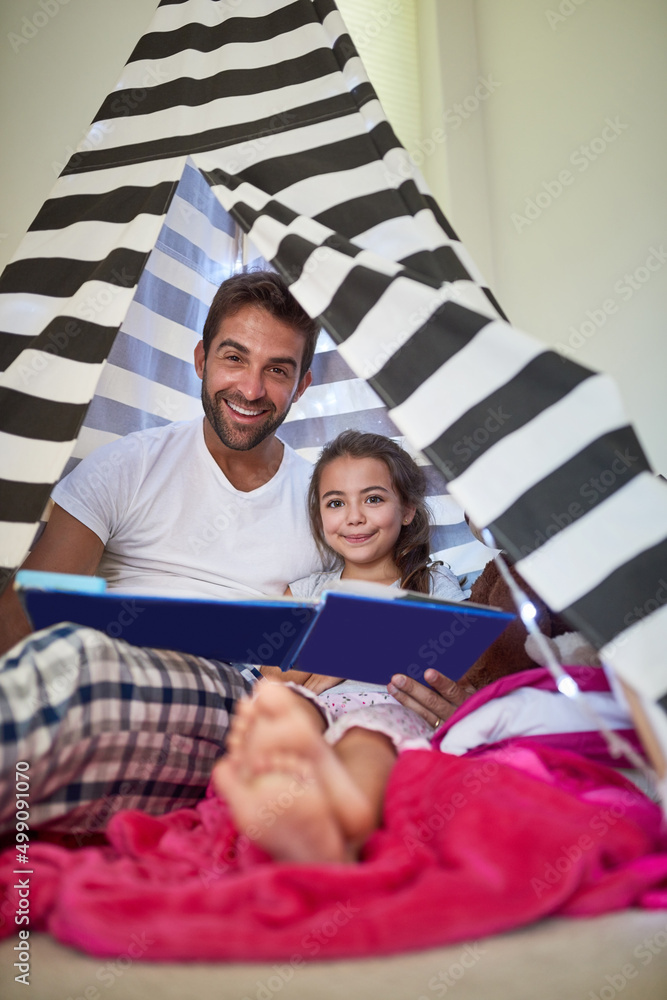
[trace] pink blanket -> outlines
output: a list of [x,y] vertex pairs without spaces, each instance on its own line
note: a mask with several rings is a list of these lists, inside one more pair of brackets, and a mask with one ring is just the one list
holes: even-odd
[[110,847],[92,847],[73,852],[48,844],[31,844],[29,876],[12,849],[0,856],[1,935],[17,934],[14,914],[21,911],[18,884],[29,882],[29,930],[47,930],[59,940],[93,954],[147,960],[273,960],[294,966],[313,958],[374,955],[435,946],[504,931],[551,914],[586,916],[631,906],[667,907],[667,848],[659,809],[614,771],[567,751],[520,739],[503,748],[460,758],[429,751],[406,752],[397,762],[386,794],[385,827],[371,836],[360,864],[322,866],[277,864],[235,832],[224,804],[212,795],[197,806],[154,819],[138,812],[119,813],[109,824]]

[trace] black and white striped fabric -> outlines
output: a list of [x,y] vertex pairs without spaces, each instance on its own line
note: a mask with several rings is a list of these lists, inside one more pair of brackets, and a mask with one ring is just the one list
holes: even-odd
[[[303,397],[307,412],[295,411],[285,429],[291,443],[308,453],[343,426],[372,426],[406,439],[433,463],[434,493],[442,498],[440,524],[453,526],[462,550],[472,543],[460,524],[460,505],[517,559],[520,571],[542,596],[601,648],[608,661],[667,710],[667,672],[662,665],[667,629],[667,492],[652,474],[611,381],[559,356],[510,326],[386,120],[334,3],[329,0],[185,0],[162,3],[85,140],[86,150],[73,156],[0,282],[3,371],[0,396],[2,462],[0,556],[7,577],[28,547],[52,484],[68,464],[111,435],[191,414],[198,392],[186,370],[206,306],[218,281],[240,263],[238,227],[248,235],[255,253],[281,272],[304,307],[321,321],[334,344],[324,342],[315,362],[319,385]],[[449,480],[449,495],[436,481]]]

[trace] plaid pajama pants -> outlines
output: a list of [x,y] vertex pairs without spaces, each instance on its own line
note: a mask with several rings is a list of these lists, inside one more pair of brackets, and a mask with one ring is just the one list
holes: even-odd
[[30,827],[42,826],[72,834],[81,846],[103,830],[110,817],[120,809],[137,808],[155,814],[194,804],[204,795],[214,761],[221,754],[234,703],[250,691],[259,673],[251,668],[169,651],[136,647],[89,628],[63,623],[32,635],[10,651],[0,663],[0,835],[14,829],[16,804],[15,773],[18,762],[21,780],[29,779]]

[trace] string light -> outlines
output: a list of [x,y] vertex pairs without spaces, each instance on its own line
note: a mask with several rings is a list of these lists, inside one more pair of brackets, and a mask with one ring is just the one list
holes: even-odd
[[525,624],[536,619],[537,615],[537,611],[534,605],[531,601],[527,600],[520,608],[520,615],[521,619]]
[[[612,757],[617,758],[625,757],[631,765],[643,774],[655,797],[660,801],[662,796],[658,788],[655,774],[628,741],[609,728],[582,691],[573,677],[565,671],[557,659],[551,643],[538,627],[536,620],[537,613],[534,604],[512,576],[500,551],[494,558],[503,579],[507,585],[521,620],[524,624],[528,633],[533,636],[541,651],[547,668],[553,677],[559,692],[576,702],[602,736]],[[487,533],[493,542],[493,535],[485,528],[482,534],[486,542]]]
[[576,698],[579,691],[578,686],[574,680],[569,674],[560,678],[557,685],[559,692],[570,698]]

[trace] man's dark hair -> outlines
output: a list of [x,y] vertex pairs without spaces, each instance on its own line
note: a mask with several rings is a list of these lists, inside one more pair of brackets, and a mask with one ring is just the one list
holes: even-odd
[[275,272],[258,270],[238,273],[225,280],[219,288],[212,302],[202,333],[204,352],[207,357],[210,345],[217,332],[222,321],[247,305],[253,305],[264,309],[275,318],[295,328],[304,335],[305,341],[299,378],[303,377],[311,365],[321,324],[311,318],[291,294],[284,280]]

